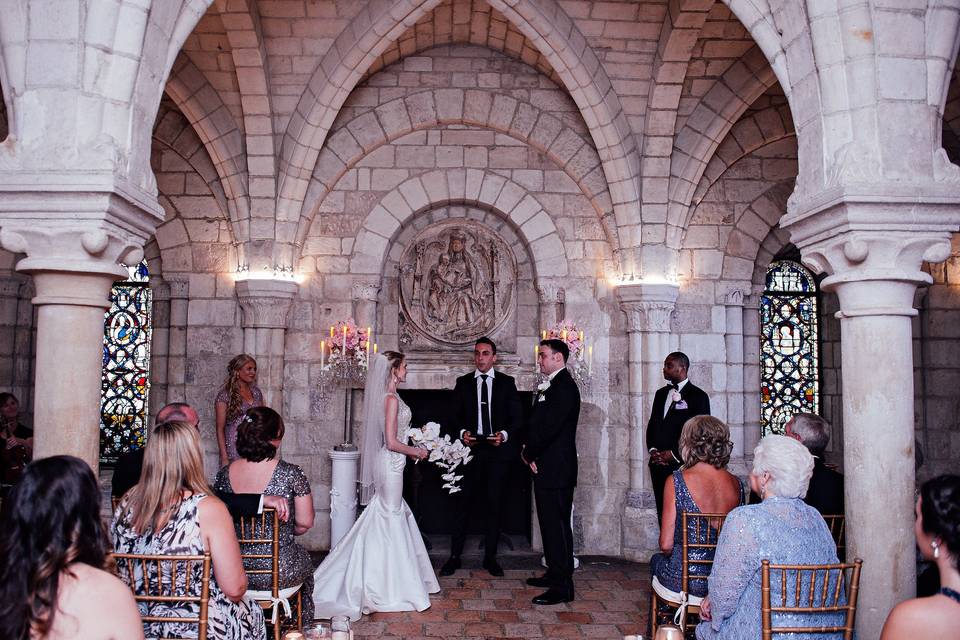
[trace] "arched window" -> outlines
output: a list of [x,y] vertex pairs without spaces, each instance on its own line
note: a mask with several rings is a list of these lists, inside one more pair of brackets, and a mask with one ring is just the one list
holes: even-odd
[[782,434],[786,423],[795,412],[818,413],[819,403],[818,304],[818,289],[813,275],[799,263],[789,260],[775,260],[769,266],[766,277],[766,288],[760,302],[761,330],[761,423],[763,435],[774,433]]
[[128,268],[128,280],[115,283],[111,292],[111,307],[105,315],[101,402],[100,455],[104,463],[113,463],[121,453],[142,447],[145,441],[149,386],[151,311],[152,298],[147,265],[145,261],[136,266]]

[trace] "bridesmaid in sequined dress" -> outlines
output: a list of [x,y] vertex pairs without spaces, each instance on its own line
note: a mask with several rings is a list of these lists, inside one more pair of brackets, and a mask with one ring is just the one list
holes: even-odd
[[239,354],[230,360],[227,367],[227,377],[215,400],[216,431],[219,451],[220,466],[226,465],[239,457],[236,449],[237,429],[247,410],[264,405],[262,391],[256,386],[257,372],[257,363],[251,355]]

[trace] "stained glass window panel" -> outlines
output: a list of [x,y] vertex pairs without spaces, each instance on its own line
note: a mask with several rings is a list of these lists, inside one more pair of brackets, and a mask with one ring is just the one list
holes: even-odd
[[111,292],[111,306],[105,316],[104,331],[101,407],[100,455],[103,462],[112,463],[124,452],[142,447],[145,442],[149,387],[151,296],[146,261],[128,268],[128,280],[115,283]]
[[811,273],[799,263],[783,260],[771,263],[766,275],[766,289],[761,299],[761,421],[763,434],[783,433],[785,424],[794,413],[819,413],[818,303],[816,283]]

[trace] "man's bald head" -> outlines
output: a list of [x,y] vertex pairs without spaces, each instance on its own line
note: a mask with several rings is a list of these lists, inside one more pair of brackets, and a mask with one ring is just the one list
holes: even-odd
[[156,419],[156,423],[175,421],[185,422],[197,427],[199,426],[199,417],[195,410],[187,403],[179,402],[175,402],[165,405],[158,413]]

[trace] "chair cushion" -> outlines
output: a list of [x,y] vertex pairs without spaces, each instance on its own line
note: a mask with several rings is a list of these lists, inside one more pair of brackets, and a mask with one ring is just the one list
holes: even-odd
[[245,593],[245,597],[259,602],[263,608],[269,607],[272,609],[271,620],[271,624],[276,624],[279,610],[281,606],[284,610],[284,615],[288,618],[292,617],[292,612],[289,601],[289,598],[298,592],[302,586],[302,583],[279,590],[277,598],[273,597],[271,590],[249,590]]

